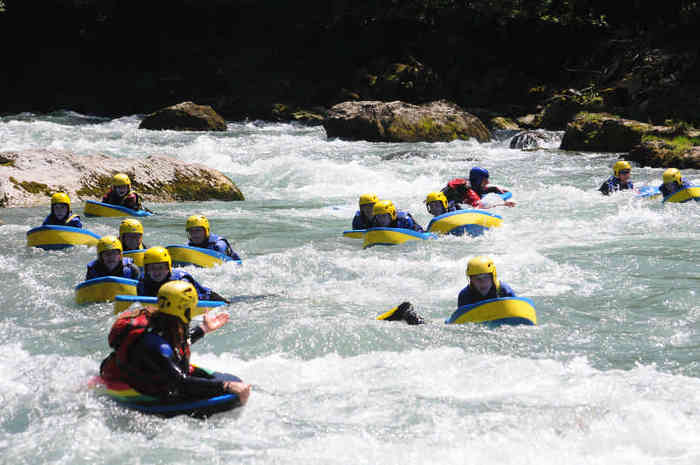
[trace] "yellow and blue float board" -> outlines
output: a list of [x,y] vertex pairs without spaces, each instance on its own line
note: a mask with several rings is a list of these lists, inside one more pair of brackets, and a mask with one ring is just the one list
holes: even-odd
[[693,200],[700,202],[700,186],[690,186],[690,187],[683,189],[672,194],[668,196],[664,197],[663,202],[676,203],[684,203]]
[[76,286],[76,302],[80,304],[87,303],[113,301],[117,295],[136,295],[138,282],[137,280],[130,279],[113,276],[105,276],[84,281]]
[[67,248],[76,245],[80,245],[95,246],[101,237],[96,234],[85,229],[66,226],[52,225],[47,225],[30,229],[26,234],[27,238],[27,246],[41,248],[46,250]]
[[377,245],[397,245],[405,242],[432,239],[437,237],[435,234],[415,231],[410,229],[377,227],[367,229],[364,235],[364,242],[363,247],[365,248]]
[[85,200],[84,215],[91,217],[120,217],[131,216],[140,217],[151,216],[153,213],[143,210],[135,210],[122,206],[109,204],[101,202],[89,200]]
[[471,209],[469,210],[459,210],[447,213],[434,217],[428,225],[427,231],[434,233],[460,235],[466,233],[473,236],[482,235],[488,228],[501,227],[502,217],[496,214],[489,213],[485,211]]
[[181,267],[193,265],[199,267],[207,268],[223,264],[225,262],[235,262],[241,265],[241,260],[235,260],[227,255],[214,250],[183,245],[168,245],[166,248],[170,255],[172,261],[172,265],[176,267]]
[[458,308],[444,323],[449,324],[484,323],[490,326],[511,325],[537,325],[536,313],[533,302],[529,298],[513,297],[506,297],[486,300]]
[[136,266],[143,268],[143,260],[144,254],[146,250],[144,249],[137,250],[129,250],[123,252],[123,258],[131,258]]
[[343,236],[348,238],[357,239],[364,239],[364,236],[367,230],[365,229],[362,229],[358,230],[349,230],[343,231]]
[[[133,303],[138,302],[146,304],[157,305],[157,297],[149,296],[141,296],[133,294],[134,295],[116,295],[114,299],[114,315],[122,312],[129,308]],[[197,306],[192,317],[200,315],[206,312],[208,308],[220,307],[228,304],[223,301],[199,300]]]

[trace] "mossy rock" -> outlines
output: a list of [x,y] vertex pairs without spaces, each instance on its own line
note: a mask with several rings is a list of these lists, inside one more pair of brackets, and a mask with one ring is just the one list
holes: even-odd
[[637,121],[624,119],[607,113],[596,113],[580,112],[567,127],[560,148],[564,150],[570,150],[604,152],[624,152],[641,143],[643,136],[657,133],[663,129],[649,124]]

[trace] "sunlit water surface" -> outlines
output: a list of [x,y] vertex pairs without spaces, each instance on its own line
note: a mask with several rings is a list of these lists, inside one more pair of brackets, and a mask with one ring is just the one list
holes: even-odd
[[[551,147],[528,152],[508,149],[509,134],[498,134],[492,143],[391,144],[327,140],[323,129],[280,124],[230,123],[226,132],[209,134],[138,130],[139,116],[108,120],[63,111],[52,115],[21,114],[0,119],[0,151],[49,148],[133,158],[163,153],[216,168],[230,176],[247,197],[243,202],[148,204],[159,214],[144,221],[146,243],[153,246],[185,242],[184,219],[193,212],[208,215],[214,232],[228,237],[244,262],[211,269],[188,269],[199,281],[227,296],[241,296],[229,309],[232,323],[193,346],[193,363],[236,374],[255,386],[247,407],[202,421],[183,417],[165,420],[125,411],[85,387],[108,352],[106,335],[113,320],[110,304],[77,306],[73,289],[82,279],[95,250],[79,247],[61,252],[26,248],[25,231],[41,223],[49,207],[3,209],[0,239],[0,402],[0,464],[182,464],[186,463],[227,464],[696,464],[700,463],[700,245],[700,205],[634,199],[632,192],[603,197],[596,191],[619,154],[558,151],[559,133]],[[372,191],[410,212],[423,226],[430,220],[422,200],[452,177],[465,176],[473,164],[489,168],[492,182],[511,189],[517,208],[491,210],[503,216],[503,226],[477,238],[457,237],[362,250],[361,241],[344,238],[361,193]],[[467,260],[478,253],[494,257],[500,278],[536,304],[539,326],[492,329],[474,325],[445,326],[443,321],[454,311]],[[374,320],[377,315],[408,299],[430,323],[419,327]],[[119,219],[83,218],[88,229],[100,234],[116,233]],[[662,169],[634,168],[633,179],[637,184],[659,184]],[[700,172],[687,169],[683,174],[698,185]]]

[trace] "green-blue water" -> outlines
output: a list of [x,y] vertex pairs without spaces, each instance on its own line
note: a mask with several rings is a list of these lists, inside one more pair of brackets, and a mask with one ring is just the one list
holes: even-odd
[[[77,306],[73,293],[95,251],[81,246],[64,252],[26,248],[25,232],[48,215],[48,207],[3,209],[0,230],[0,402],[0,464],[157,463],[414,464],[695,464],[700,463],[700,245],[700,205],[634,199],[632,192],[603,197],[596,191],[619,154],[562,152],[553,147],[529,152],[508,149],[507,134],[490,143],[388,144],[326,140],[324,129],[275,124],[230,124],[227,132],[214,134],[138,131],[139,117],[105,120],[67,112],[46,116],[23,114],[0,119],[0,151],[46,148],[134,157],[163,153],[216,168],[230,176],[244,192],[247,201],[148,205],[161,214],[144,220],[147,245],[183,244],[185,217],[197,212],[208,216],[214,232],[228,237],[244,264],[209,269],[188,269],[199,281],[226,296],[274,295],[263,299],[243,298],[229,308],[233,322],[192,347],[194,363],[238,375],[255,386],[247,407],[203,421],[180,417],[166,421],[125,411],[84,387],[108,352],[106,335],[113,319],[110,304]],[[492,182],[511,189],[517,208],[490,210],[503,216],[503,226],[477,238],[457,237],[362,250],[360,241],[345,238],[360,194],[370,190],[408,211],[424,226],[430,220],[422,200],[452,177],[465,176],[473,164],[489,168]],[[442,322],[454,311],[467,260],[478,253],[494,257],[499,278],[536,304],[539,326],[490,329],[472,325],[446,326]],[[374,320],[377,315],[408,299],[431,323],[420,327]],[[87,228],[101,235],[116,232],[119,219],[83,218]],[[635,184],[659,184],[662,170],[633,167]],[[700,185],[700,171],[684,170],[684,176]]]

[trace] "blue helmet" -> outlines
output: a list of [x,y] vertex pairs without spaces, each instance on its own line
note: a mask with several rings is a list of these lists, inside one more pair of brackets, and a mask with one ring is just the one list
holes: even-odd
[[489,179],[489,173],[486,169],[479,167],[473,167],[469,173],[469,181],[472,189],[478,189],[481,187],[481,183],[483,179]]

